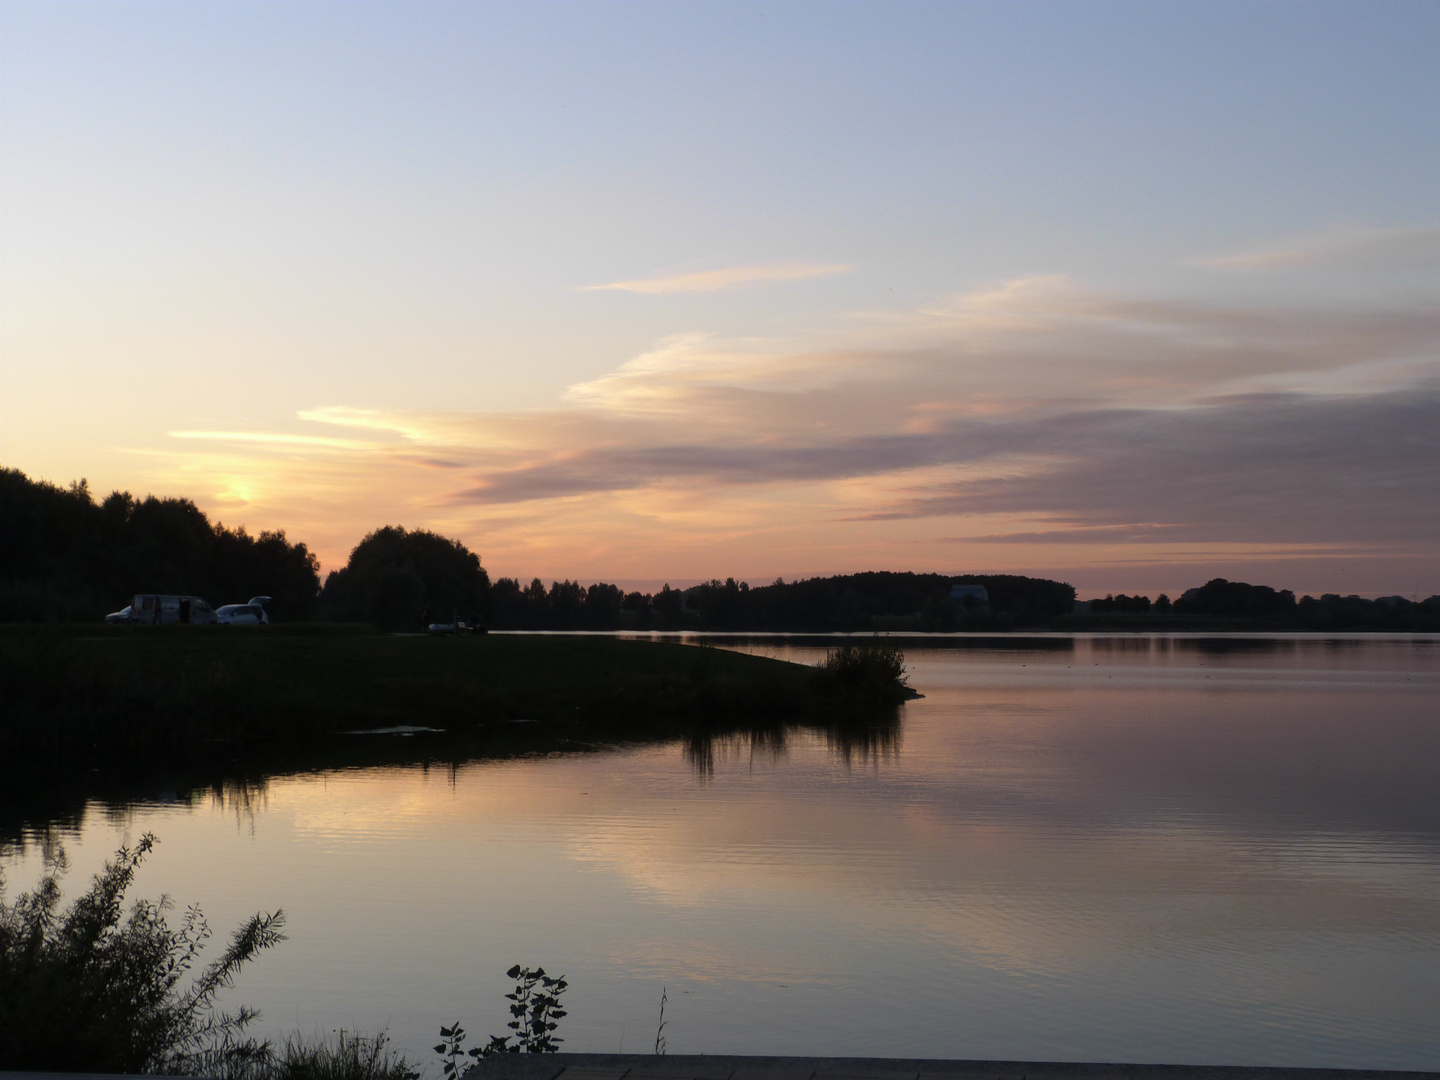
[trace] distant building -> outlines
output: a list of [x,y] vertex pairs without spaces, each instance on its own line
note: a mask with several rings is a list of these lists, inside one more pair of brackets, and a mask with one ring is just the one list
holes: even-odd
[[988,606],[989,602],[988,590],[982,585],[968,584],[952,584],[950,592],[950,599],[960,601],[968,606]]

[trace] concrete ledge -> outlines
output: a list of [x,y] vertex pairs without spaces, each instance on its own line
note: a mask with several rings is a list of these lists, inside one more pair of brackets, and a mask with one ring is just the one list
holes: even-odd
[[1416,1071],[1290,1068],[1270,1067],[1031,1062],[926,1059],[777,1057],[759,1056],[639,1055],[565,1053],[548,1055],[507,1054],[484,1059],[465,1073],[462,1080],[1440,1080],[1440,1073]]

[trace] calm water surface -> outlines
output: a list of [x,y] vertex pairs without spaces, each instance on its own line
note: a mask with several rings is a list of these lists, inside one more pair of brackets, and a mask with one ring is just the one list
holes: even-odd
[[[1136,637],[947,642],[908,649],[912,683],[926,696],[904,707],[899,731],[871,748],[842,747],[805,732],[758,744],[738,738],[698,748],[667,744],[566,756],[285,776],[222,796],[88,806],[79,828],[60,829],[76,888],[117,845],[151,829],[161,838],[136,892],[201,902],[214,927],[226,931],[254,910],[285,907],[291,940],[250,967],[233,999],[262,1007],[267,1031],[389,1028],[399,1046],[431,1065],[438,1026],[459,1019],[476,1037],[504,1030],[504,969],[518,961],[569,973],[568,1050],[652,1050],[662,987],[668,988],[669,1051],[1440,1068],[1440,640],[1193,639]],[[1,857],[12,894],[39,876],[38,827]],[[824,648],[755,639],[735,646],[810,663]]]

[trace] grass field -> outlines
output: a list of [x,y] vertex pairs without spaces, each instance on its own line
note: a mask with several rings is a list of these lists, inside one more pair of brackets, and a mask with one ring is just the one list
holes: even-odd
[[302,749],[343,731],[414,724],[470,732],[514,730],[516,721],[534,721],[548,732],[581,739],[650,738],[690,734],[699,726],[737,727],[767,721],[816,719],[892,705],[904,695],[897,684],[843,682],[813,668],[710,648],[581,636],[406,637],[338,627],[50,628],[0,627],[0,751],[47,750],[76,755],[185,755],[208,745]]

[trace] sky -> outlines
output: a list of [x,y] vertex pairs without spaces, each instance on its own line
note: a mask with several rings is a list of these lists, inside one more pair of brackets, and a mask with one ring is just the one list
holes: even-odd
[[1063,578],[1087,593],[1179,591],[1218,575],[1315,593],[1440,593],[1440,6],[1430,2],[1101,3],[92,3],[0,1],[0,462],[38,479],[191,498],[217,521],[305,541],[334,570],[368,530],[391,523],[461,538],[494,576],[674,585],[727,576],[759,582],[864,570],[1033,573]]

